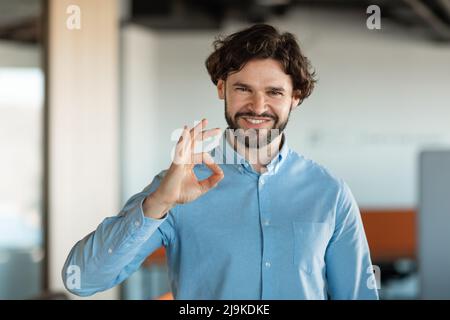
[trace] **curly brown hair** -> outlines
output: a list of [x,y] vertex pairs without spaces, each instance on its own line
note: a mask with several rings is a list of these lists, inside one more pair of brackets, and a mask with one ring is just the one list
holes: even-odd
[[225,80],[230,73],[240,71],[247,62],[253,59],[262,59],[271,58],[280,62],[286,74],[290,75],[293,83],[293,89],[300,91],[300,98],[299,105],[311,94],[316,81],[315,74],[311,69],[311,65],[307,57],[303,56],[295,36],[291,33],[286,32],[282,34],[272,26],[265,24],[257,24],[225,37],[218,37],[213,43],[214,50],[204,62],[213,83],[217,85],[219,79]]

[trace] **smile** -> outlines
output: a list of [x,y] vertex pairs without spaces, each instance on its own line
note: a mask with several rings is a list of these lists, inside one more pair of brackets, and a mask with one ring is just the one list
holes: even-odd
[[243,117],[244,120],[252,124],[260,124],[271,121],[271,119],[265,118],[261,118],[247,117]]

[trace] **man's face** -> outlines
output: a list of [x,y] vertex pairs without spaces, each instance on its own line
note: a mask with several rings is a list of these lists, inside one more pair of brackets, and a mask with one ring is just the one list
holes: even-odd
[[[279,62],[273,59],[259,59],[250,61],[238,72],[229,74],[226,81],[220,80],[217,85],[219,98],[225,100],[225,115],[229,128],[236,130],[238,140],[245,141],[246,147],[262,147],[271,142],[283,131],[287,124],[291,110],[298,104],[299,100],[298,93],[293,94],[293,89],[291,77],[284,72]],[[257,141],[254,143],[249,142],[252,138],[256,136]]]

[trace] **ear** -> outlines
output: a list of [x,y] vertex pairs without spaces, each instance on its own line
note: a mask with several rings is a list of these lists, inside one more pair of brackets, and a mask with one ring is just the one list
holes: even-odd
[[219,79],[217,83],[217,87],[218,95],[219,99],[224,100],[225,96],[225,81],[221,79]]
[[296,90],[293,92],[292,109],[293,111],[296,107],[297,108],[301,98],[301,92],[300,90]]

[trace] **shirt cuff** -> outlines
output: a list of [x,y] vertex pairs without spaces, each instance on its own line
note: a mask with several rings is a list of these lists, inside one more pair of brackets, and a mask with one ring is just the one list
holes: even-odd
[[137,240],[141,240],[146,241],[158,228],[168,217],[168,212],[164,217],[160,219],[156,219],[144,216],[142,204],[146,197],[144,197],[137,201],[135,206],[131,208],[126,215],[126,223],[129,227],[128,234]]

